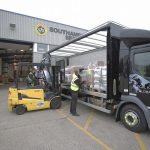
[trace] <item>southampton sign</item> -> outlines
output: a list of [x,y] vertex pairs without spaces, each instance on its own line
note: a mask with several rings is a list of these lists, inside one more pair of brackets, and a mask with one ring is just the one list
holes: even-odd
[[51,32],[59,34],[65,35],[66,40],[70,40],[82,34],[79,33],[70,31],[58,28],[50,27],[49,30]]
[[[49,32],[53,32],[52,33],[64,35],[66,40],[70,40],[76,37],[81,35],[81,33],[74,32],[59,28],[53,27],[49,27]],[[48,31],[45,25],[43,24],[39,24],[35,26],[35,32],[39,35],[46,35]]]

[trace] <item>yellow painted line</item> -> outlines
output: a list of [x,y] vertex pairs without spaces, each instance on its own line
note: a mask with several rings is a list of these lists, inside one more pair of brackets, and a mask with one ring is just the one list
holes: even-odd
[[137,141],[140,147],[140,150],[147,150],[146,146],[140,135],[136,133],[134,133],[135,138]]
[[94,110],[92,110],[88,118],[84,127],[85,130],[89,130],[88,129],[90,125],[94,114]]
[[109,146],[102,141],[96,137],[91,133],[83,128],[78,124],[70,118],[68,117],[60,111],[56,111],[58,112],[65,117],[66,117],[66,119],[76,127],[82,131],[83,133],[87,135],[93,140],[101,146],[106,150],[112,150]]

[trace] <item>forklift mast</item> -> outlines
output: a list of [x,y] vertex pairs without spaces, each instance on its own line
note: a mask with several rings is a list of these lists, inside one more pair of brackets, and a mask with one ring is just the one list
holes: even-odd
[[54,66],[51,65],[51,55],[49,53],[45,53],[43,56],[43,58],[41,62],[43,64],[47,63],[48,65],[49,63],[50,69],[49,67],[50,76],[52,84],[52,89],[55,91],[59,91],[60,93],[60,85],[62,81],[63,75],[61,70],[61,66],[58,64],[57,64]]

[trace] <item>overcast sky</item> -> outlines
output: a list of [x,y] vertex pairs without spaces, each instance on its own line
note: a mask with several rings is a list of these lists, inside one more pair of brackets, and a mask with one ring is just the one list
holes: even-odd
[[81,28],[87,29],[91,29],[107,21],[114,21],[126,26],[133,28],[139,28],[146,29],[150,30],[150,1],[148,0],[102,0],[49,0],[0,0],[0,9],[2,9],[23,14],[53,21]]

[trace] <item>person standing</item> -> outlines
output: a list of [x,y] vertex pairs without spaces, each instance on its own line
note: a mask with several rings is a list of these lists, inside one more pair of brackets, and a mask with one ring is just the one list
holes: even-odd
[[73,77],[71,83],[71,93],[72,97],[70,107],[70,113],[74,116],[80,116],[76,111],[76,109],[78,97],[79,88],[81,84],[79,72],[78,71],[74,71]]

